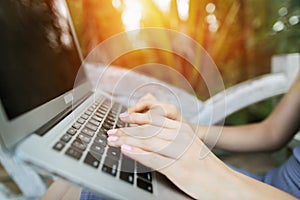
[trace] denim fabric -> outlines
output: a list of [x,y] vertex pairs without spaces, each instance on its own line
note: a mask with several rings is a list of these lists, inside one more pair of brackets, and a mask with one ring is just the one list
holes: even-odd
[[105,198],[95,195],[95,194],[84,189],[82,189],[80,197],[80,200],[105,200]]
[[274,169],[267,173],[264,178],[264,182],[295,196],[295,197],[300,198],[300,145],[293,150],[293,155],[282,165],[277,168]]

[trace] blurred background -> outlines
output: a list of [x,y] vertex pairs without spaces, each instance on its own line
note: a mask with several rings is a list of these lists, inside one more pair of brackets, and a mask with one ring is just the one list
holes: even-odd
[[[144,27],[157,27],[166,28],[182,32],[197,41],[210,54],[220,71],[227,88],[240,82],[269,72],[271,55],[300,52],[300,0],[187,0],[67,0],[79,39],[80,44],[85,56],[100,43],[110,37],[120,32],[133,30]],[[200,99],[204,100],[209,98],[205,84],[194,68],[183,59],[168,52],[147,49],[135,51],[120,57],[112,64],[130,69],[145,63],[160,63],[172,67],[186,77]],[[227,118],[227,124],[239,124],[261,120],[272,110],[272,101],[268,100],[249,107]],[[160,42],[170,42],[166,39],[159,38]],[[176,79],[172,83],[176,86]]]
[[[67,0],[82,50],[85,57],[101,42],[118,33],[145,27],[157,27],[171,29],[184,33],[202,45],[213,59],[222,75],[226,88],[248,79],[270,72],[270,63],[272,55],[300,52],[300,0],[294,0]],[[116,60],[113,64],[124,68],[131,69],[139,65],[149,63],[159,63],[172,67],[185,76],[195,91],[199,99],[204,100],[209,98],[205,84],[195,69],[183,59],[171,53],[152,49],[130,52]],[[256,154],[228,156],[223,157],[226,162],[251,171],[255,173],[263,173],[272,168],[288,156],[284,153],[279,152],[270,158],[269,154]],[[226,125],[237,125],[259,121],[265,118],[271,111],[274,105],[274,99],[269,99],[250,106],[226,118]],[[13,193],[21,193],[11,178],[0,165],[0,182],[4,183]],[[169,43],[168,37],[157,38],[162,42]],[[176,86],[176,78],[170,82]],[[285,156],[278,156],[280,154]]]

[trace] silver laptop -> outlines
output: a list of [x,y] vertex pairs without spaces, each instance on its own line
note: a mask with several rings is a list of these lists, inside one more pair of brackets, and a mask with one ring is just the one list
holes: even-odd
[[[16,151],[19,158],[37,168],[45,170],[53,174],[80,185],[104,197],[111,199],[181,199],[188,198],[162,175],[146,167],[123,155],[118,148],[108,147],[107,140],[106,130],[126,126],[117,116],[126,109],[120,103],[114,102],[110,96],[101,91],[93,92],[90,84],[82,71],[80,77],[76,77],[82,63],[82,58],[70,19],[66,2],[62,0],[6,0],[0,2],[0,56],[1,60],[0,75],[0,134],[2,142],[8,148]],[[75,79],[79,84],[73,87]]]

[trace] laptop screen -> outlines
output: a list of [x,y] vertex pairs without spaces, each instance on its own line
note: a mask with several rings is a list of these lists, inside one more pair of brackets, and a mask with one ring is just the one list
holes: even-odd
[[0,2],[0,98],[8,119],[13,119],[26,112],[33,109],[66,92],[72,89],[78,71],[81,65],[81,60],[76,47],[68,21],[68,12],[63,1],[57,0],[4,0]]

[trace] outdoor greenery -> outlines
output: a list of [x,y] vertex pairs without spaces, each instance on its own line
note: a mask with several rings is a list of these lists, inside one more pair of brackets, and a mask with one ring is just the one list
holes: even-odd
[[[234,85],[244,80],[266,73],[270,72],[270,60],[273,55],[295,52],[300,52],[300,0],[294,0],[170,0],[67,0],[75,26],[83,52],[86,56],[98,44],[117,33],[128,30],[143,27],[161,27],[179,31],[191,37],[204,47],[216,63],[221,73],[226,87]],[[116,60],[113,64],[130,69],[142,64],[154,62],[168,65],[183,74],[192,86],[200,99],[205,99],[209,98],[205,84],[202,79],[195,71],[191,65],[180,58],[167,52],[146,50],[131,53]],[[260,104],[255,110],[256,116],[265,116],[269,113],[272,106],[270,100]],[[250,120],[239,112],[237,117],[232,118],[242,124],[241,119]],[[253,111],[253,107],[241,113],[248,113]],[[170,81],[176,86],[176,80]]]

